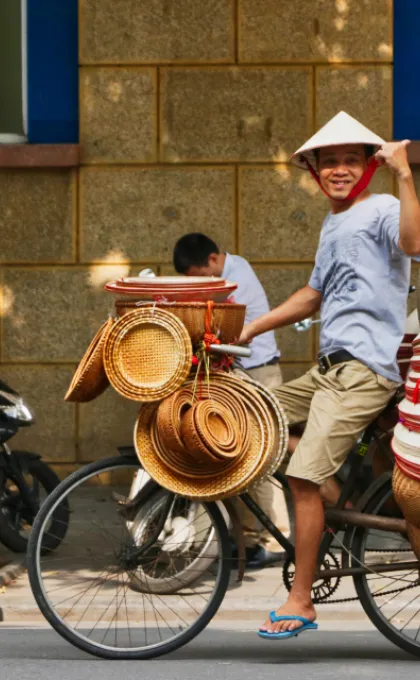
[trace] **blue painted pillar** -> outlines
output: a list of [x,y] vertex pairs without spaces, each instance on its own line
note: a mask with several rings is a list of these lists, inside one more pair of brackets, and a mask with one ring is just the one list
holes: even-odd
[[28,142],[33,143],[77,143],[79,138],[78,127],[78,0],[27,0],[28,126]]
[[394,7],[394,139],[399,140],[407,138],[413,140],[420,140],[420,0],[394,0]]

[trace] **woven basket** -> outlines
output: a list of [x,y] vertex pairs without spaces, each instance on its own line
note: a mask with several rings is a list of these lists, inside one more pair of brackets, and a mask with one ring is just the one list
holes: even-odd
[[[192,461],[190,456],[172,452],[169,463],[161,451],[157,451],[159,434],[155,425],[155,415],[157,407],[142,407],[136,426],[134,438],[137,454],[145,470],[162,486],[178,494],[192,499],[204,501],[213,501],[237,495],[248,489],[262,474],[268,474],[279,461],[279,448],[278,421],[274,421],[273,412],[255,388],[235,376],[222,373],[211,373],[210,384],[203,387],[201,396],[211,398],[217,403],[231,403],[233,398],[245,410],[246,422],[249,433],[242,455],[231,462],[224,463],[216,472],[213,464],[213,472],[204,466]],[[190,379],[184,387],[194,393],[195,386]]]
[[279,401],[272,390],[269,389],[262,384],[250,378],[248,374],[243,371],[239,377],[252,385],[259,393],[266,403],[272,414],[272,418],[276,424],[276,438],[275,447],[276,453],[273,453],[272,462],[271,466],[267,464],[267,467],[253,483],[250,488],[257,487],[263,483],[278,470],[287,453],[289,437],[289,425],[287,416]]
[[218,404],[212,399],[206,399],[196,403],[184,416],[181,426],[181,433],[186,450],[190,456],[201,462],[214,463],[217,467],[220,463],[232,460],[241,455],[243,450],[242,438],[232,413],[225,407]]
[[239,455],[243,446],[242,439],[238,424],[233,414],[226,408],[219,404],[215,404],[213,400],[204,400],[197,405],[195,411],[195,425],[197,433],[200,437],[207,445],[212,454],[223,460],[228,459],[232,459]]
[[209,446],[207,441],[201,437],[197,430],[196,420],[197,418],[197,412],[203,402],[197,402],[184,417],[181,426],[181,433],[187,453],[193,458],[200,463],[210,464],[217,468],[224,460],[214,455]]
[[114,319],[110,318],[99,328],[77,368],[64,399],[70,402],[88,402],[96,398],[102,394],[109,385],[109,381],[104,368],[103,355],[104,344],[111,329],[114,323]]
[[395,498],[407,522],[407,532],[410,543],[418,559],[420,559],[420,481],[411,478],[403,473],[396,464],[393,474],[393,489]]
[[169,312],[158,309],[137,309],[119,319],[113,327],[106,340],[104,350],[104,365],[109,381],[120,394],[135,401],[146,402],[158,401],[172,394],[184,383],[191,369],[192,346],[188,332],[180,320]]
[[185,453],[185,447],[181,438],[181,423],[182,417],[192,406],[192,400],[190,392],[181,389],[165,399],[159,405],[156,417],[156,423],[159,433],[160,440],[166,448],[181,453]]
[[[234,382],[232,386],[246,403],[253,400],[255,405],[259,404],[263,406],[264,416],[262,412],[260,416],[265,419],[265,423],[267,428],[264,455],[260,455],[260,460],[250,476],[237,488],[236,493],[239,494],[247,491],[255,485],[259,483],[261,479],[266,477],[270,469],[271,470],[278,451],[278,432],[272,412],[265,401],[261,396],[258,390],[247,381],[243,380],[232,375],[220,376],[216,374],[214,378],[217,383],[222,377],[222,384],[228,383],[233,380]],[[255,403],[255,397],[259,399]]]
[[420,481],[411,478],[404,474],[396,464],[393,474],[393,489],[395,498],[407,521],[420,529]]
[[[224,403],[227,409],[233,409],[235,419],[238,424],[238,429],[241,433],[242,450],[235,459],[233,463],[229,459],[223,464],[215,463],[207,454],[204,461],[200,461],[189,455],[186,449],[171,447],[166,445],[166,440],[162,433],[171,428],[164,424],[159,425],[157,417],[152,416],[151,437],[155,451],[163,463],[175,473],[193,479],[213,478],[223,472],[228,467],[239,464],[241,458],[248,450],[250,435],[249,420],[247,411],[242,401],[238,399],[229,387],[225,387],[218,396],[218,404]],[[184,393],[183,400],[194,401],[192,383],[189,388],[180,390],[177,394]],[[141,412],[139,418],[140,422],[146,413]],[[207,400],[201,401],[195,403],[205,404]],[[158,408],[158,415],[164,401]],[[210,401],[215,404],[214,400]]]
[[[167,448],[163,442],[161,436],[161,432],[157,426],[156,407],[153,411],[153,405],[145,405],[141,410],[137,426],[144,427],[144,432],[150,440],[148,444],[152,446],[153,455],[158,457],[163,466],[173,474],[177,478],[185,478],[189,480],[211,480],[224,473],[230,463],[217,462],[216,464],[208,458],[202,462],[190,456],[186,449],[183,453]],[[147,433],[147,426],[143,424],[149,420],[150,431]]]
[[[222,344],[234,343],[239,337],[243,328],[245,318],[246,306],[241,304],[215,303],[212,312],[212,331],[219,339]],[[170,312],[179,318],[187,328],[193,344],[197,344],[203,337],[205,330],[205,318],[208,306],[205,302],[186,302],[164,303],[158,302],[155,306]],[[130,312],[134,309],[154,307],[154,303],[140,303],[133,301],[117,301],[115,304],[117,313],[120,317]]]

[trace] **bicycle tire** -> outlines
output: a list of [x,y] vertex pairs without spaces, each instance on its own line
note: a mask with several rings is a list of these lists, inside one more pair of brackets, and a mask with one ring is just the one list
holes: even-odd
[[45,501],[35,521],[28,545],[28,571],[30,584],[36,601],[43,615],[58,634],[73,645],[95,656],[110,659],[151,659],[171,652],[185,645],[199,634],[215,615],[222,602],[228,586],[231,567],[231,547],[227,526],[219,509],[215,503],[205,504],[219,539],[220,553],[220,564],[213,592],[206,607],[192,625],[171,639],[146,649],[127,650],[105,649],[82,637],[66,625],[50,604],[45,594],[39,569],[40,543],[40,536],[49,512],[79,484],[100,473],[127,466],[140,469],[137,459],[117,456],[89,464],[73,473],[60,484]]
[[[397,646],[407,652],[415,656],[420,657],[420,642],[416,644],[412,642],[398,631],[386,618],[381,612],[379,608],[378,600],[374,598],[369,589],[367,581],[366,574],[359,574],[353,576],[354,585],[361,604],[365,612],[371,621],[380,632],[390,641]],[[363,510],[365,512],[371,514],[379,514],[378,511],[388,501],[392,495],[392,479],[389,477],[385,479],[383,484],[369,500]],[[353,558],[353,563],[355,567],[361,563],[365,564],[365,552],[364,548],[367,536],[370,529],[364,528],[357,528],[354,534],[351,551]]]

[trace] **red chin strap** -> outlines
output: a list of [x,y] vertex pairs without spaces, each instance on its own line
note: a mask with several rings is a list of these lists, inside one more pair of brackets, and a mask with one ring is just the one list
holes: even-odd
[[334,198],[322,187],[319,176],[307,159],[305,161],[308,169],[312,176],[320,187],[324,194],[328,196],[332,200],[339,202],[346,202],[351,201],[355,198],[367,188],[375,172],[379,165],[378,161],[372,157],[368,160],[368,165],[364,173],[360,179],[350,192],[346,198]]

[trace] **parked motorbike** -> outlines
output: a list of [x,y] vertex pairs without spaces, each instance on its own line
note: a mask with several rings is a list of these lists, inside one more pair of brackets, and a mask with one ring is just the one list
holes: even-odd
[[[29,535],[33,522],[44,499],[59,483],[59,478],[37,453],[10,449],[6,442],[12,438],[22,427],[28,427],[34,423],[33,416],[20,395],[0,379],[0,541],[13,552],[26,553]],[[43,547],[44,553],[54,549],[62,542],[67,530],[69,518],[68,506],[60,504],[53,516]]]

